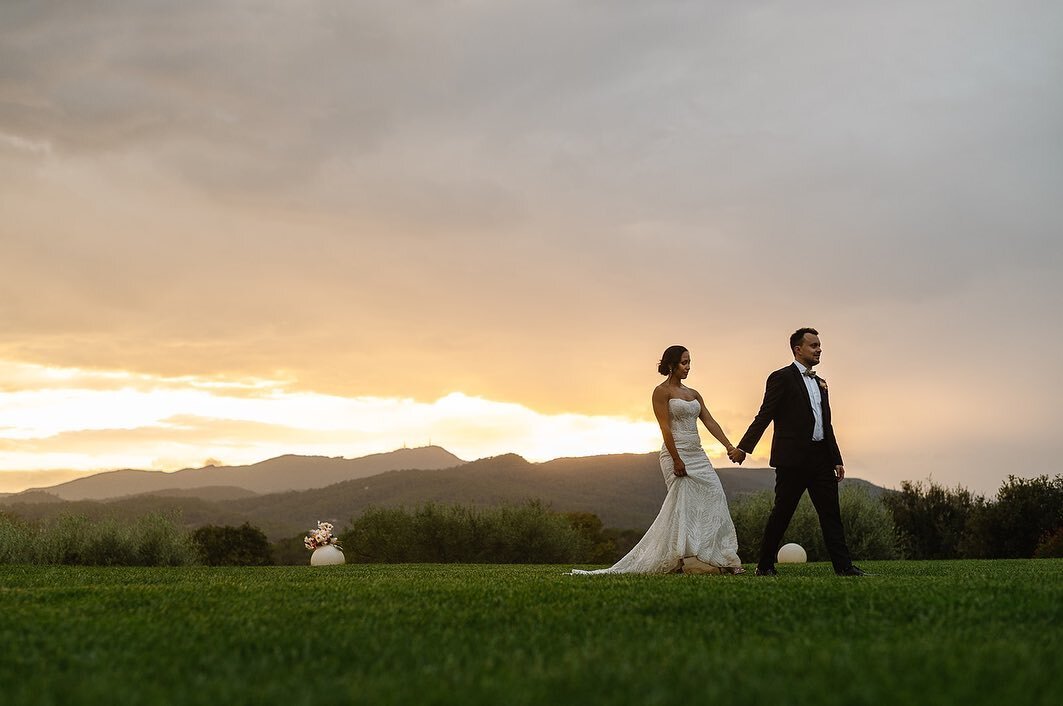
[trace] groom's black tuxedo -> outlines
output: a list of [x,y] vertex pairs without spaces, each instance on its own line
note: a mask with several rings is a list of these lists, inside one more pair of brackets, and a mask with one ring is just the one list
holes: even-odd
[[[737,447],[750,454],[760,440],[769,423],[774,422],[774,432],[769,463],[774,468],[802,465],[812,456],[815,444],[812,440],[814,421],[810,397],[802,375],[795,364],[791,364],[775,371],[768,377],[762,406]],[[831,423],[831,416],[826,383],[817,378],[820,390],[823,421],[824,441],[835,465],[844,465]]]
[[802,373],[795,364],[791,364],[772,373],[768,378],[761,408],[738,445],[745,453],[752,453],[769,423],[775,422],[770,463],[776,470],[775,502],[765,528],[758,565],[761,571],[773,568],[779,545],[802,495],[807,490],[817,512],[826,546],[836,571],[844,572],[852,566],[844,535],[840,511],[837,480],[834,467],[843,463],[832,425],[826,383],[820,379],[815,380],[820,392],[823,433],[823,441],[813,441],[815,418],[811,398]]

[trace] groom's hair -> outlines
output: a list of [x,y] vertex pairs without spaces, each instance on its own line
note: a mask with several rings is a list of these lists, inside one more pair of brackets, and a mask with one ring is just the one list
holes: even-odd
[[790,348],[792,353],[794,348],[798,346],[802,343],[805,334],[809,333],[816,336],[820,335],[816,329],[807,327],[797,329],[790,337]]

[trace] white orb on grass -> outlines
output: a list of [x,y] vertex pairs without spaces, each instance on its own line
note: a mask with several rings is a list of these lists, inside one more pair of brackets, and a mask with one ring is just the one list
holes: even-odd
[[789,543],[782,546],[779,550],[777,557],[779,563],[805,563],[807,559],[806,551],[799,545],[795,543]]
[[342,552],[336,547],[332,545],[325,545],[314,550],[311,556],[310,563],[313,566],[332,565],[345,564],[345,558]]

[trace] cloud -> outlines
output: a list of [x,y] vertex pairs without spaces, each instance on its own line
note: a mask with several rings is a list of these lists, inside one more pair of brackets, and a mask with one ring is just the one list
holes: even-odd
[[[281,380],[284,392],[436,402],[451,392],[521,404],[542,414],[614,415],[647,421],[654,362],[664,346],[680,340],[702,361],[698,385],[734,428],[747,422],[766,372],[785,361],[785,333],[808,322],[829,331],[842,381],[872,407],[901,359],[913,386],[956,401],[937,408],[940,419],[970,419],[971,388],[996,391],[1036,460],[1059,453],[1040,420],[1060,390],[1047,354],[1063,345],[1056,318],[1063,253],[1056,190],[1063,177],[1060,10],[1050,3],[878,3],[785,5],[756,3],[219,3],[196,1],[177,4],[104,2],[6,3],[0,13],[0,359],[91,371],[126,371],[156,380]],[[854,450],[857,459],[904,435],[903,399],[872,413],[883,424]],[[999,356],[1013,361],[1009,384],[985,380],[981,371]],[[962,425],[914,416],[949,428],[950,443],[967,448]],[[984,436],[1007,415],[995,411],[977,424]]]
[[[1061,118],[1052,61],[1059,57],[1046,18],[988,4],[973,12],[963,4],[930,8],[862,6],[841,14],[826,6],[804,6],[796,19],[781,8],[680,3],[617,10],[612,4],[508,3],[499,6],[389,3],[274,5],[192,2],[177,7],[92,4],[9,10],[5,123],[32,139],[47,139],[73,155],[137,151],[204,190],[335,211],[348,217],[368,211],[415,232],[434,227],[528,223],[543,226],[537,237],[555,239],[548,225],[575,220],[608,227],[671,218],[703,228],[708,220],[738,230],[742,239],[778,241],[778,224],[808,225],[821,241],[846,242],[852,229],[890,225],[860,216],[889,208],[894,199],[927,198],[906,225],[939,229],[927,216],[956,214],[953,196],[971,207],[970,190],[1044,198],[1045,175],[1054,169],[1042,153]],[[944,31],[963,32],[966,42],[942,42]]]
[[585,454],[646,451],[653,448],[659,434],[654,425],[616,415],[542,414],[524,406],[453,393],[429,403],[400,398],[350,397],[284,391],[284,384],[267,381],[236,381],[155,379],[124,373],[107,374],[30,366],[7,366],[6,387],[15,391],[0,391],[0,470],[86,469],[133,467],[169,470],[194,465],[207,455],[226,459],[226,463],[251,463],[287,453],[335,456],[358,456],[433,442],[469,459],[514,452],[533,460]]

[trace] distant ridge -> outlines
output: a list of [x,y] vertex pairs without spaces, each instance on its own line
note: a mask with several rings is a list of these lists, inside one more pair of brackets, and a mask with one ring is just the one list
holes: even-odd
[[223,501],[255,497],[259,494],[243,488],[232,486],[206,486],[186,489],[172,488],[156,491],[135,496],[125,496],[134,498],[147,496],[181,498],[193,497],[211,501]]
[[[167,473],[163,472],[127,469],[105,472],[43,488],[35,488],[1,498],[2,503],[18,502],[25,494],[43,491],[64,500],[103,500],[133,495],[219,487],[236,488],[258,494],[323,487],[348,480],[366,477],[395,469],[414,468],[430,470],[462,465],[464,461],[437,445],[415,448],[408,448],[351,459],[336,457],[286,455],[245,466],[210,466]],[[212,499],[215,492],[203,496]]]
[[[542,463],[531,463],[513,453],[444,468],[392,470],[323,487],[229,499],[206,499],[202,497],[177,497],[171,493],[142,495],[103,502],[62,502],[38,491],[31,496],[34,502],[21,502],[17,497],[0,499],[0,508],[28,519],[42,519],[62,513],[81,514],[91,518],[105,516],[133,517],[149,512],[179,513],[185,526],[251,523],[261,528],[272,540],[305,532],[319,520],[330,520],[342,527],[371,507],[417,507],[428,503],[487,507],[538,499],[559,512],[579,511],[596,513],[607,527],[644,529],[650,525],[660,509],[665,492],[657,452],[558,459]],[[730,502],[742,494],[773,489],[775,472],[769,468],[723,468],[716,470]],[[886,490],[860,479],[848,478],[844,483],[865,488],[874,495]],[[337,464],[343,459],[325,459]]]

